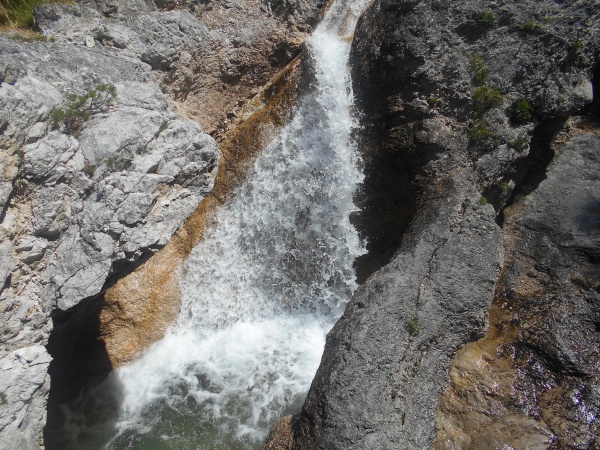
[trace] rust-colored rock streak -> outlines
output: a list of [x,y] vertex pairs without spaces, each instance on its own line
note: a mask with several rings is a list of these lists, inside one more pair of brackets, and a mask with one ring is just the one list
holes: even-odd
[[292,449],[293,443],[293,433],[292,429],[293,415],[286,415],[276,424],[269,436],[265,445],[264,450],[288,450]]
[[122,279],[105,293],[105,304],[100,316],[101,336],[114,369],[132,360],[144,349],[161,338],[176,318],[180,308],[180,297],[177,272],[189,253],[202,238],[204,231],[211,221],[218,207],[226,201],[248,172],[261,149],[265,147],[277,131],[289,118],[299,88],[301,68],[300,58],[296,58],[276,75],[246,106],[243,119],[218,141],[222,154],[219,172],[212,192],[208,195],[166,246],[135,271]]
[[585,128],[556,149],[556,156],[538,189],[505,210],[503,234],[505,262],[491,307],[489,331],[483,339],[467,345],[456,354],[451,367],[449,387],[441,396],[437,413],[437,436],[433,447],[437,449],[534,448],[598,448],[600,428],[598,418],[600,399],[597,389],[600,378],[600,298],[598,252],[599,232],[597,203],[599,198],[600,161],[597,156],[600,145],[598,129]]

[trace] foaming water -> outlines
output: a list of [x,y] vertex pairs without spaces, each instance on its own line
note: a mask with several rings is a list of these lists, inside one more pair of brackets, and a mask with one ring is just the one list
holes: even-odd
[[350,44],[347,38],[366,2],[362,0],[336,1],[307,44],[316,71],[311,89],[300,101],[289,124],[260,155],[253,170],[230,202],[223,206],[203,241],[192,251],[179,276],[183,302],[179,319],[163,339],[148,349],[140,359],[111,373],[108,384],[119,386],[120,411],[115,434],[106,448],[227,448],[259,448],[270,427],[283,414],[299,410],[319,364],[327,332],[339,318],[356,287],[353,261],[365,251],[348,218],[354,209],[352,195],[362,178],[350,133],[356,125],[350,113],[353,99],[347,66]]

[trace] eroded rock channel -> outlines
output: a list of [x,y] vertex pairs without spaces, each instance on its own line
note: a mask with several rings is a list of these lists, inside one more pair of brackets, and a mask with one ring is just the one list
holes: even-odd
[[[470,1],[376,0],[369,5],[339,1],[333,6],[311,1],[170,2],[85,0],[71,5],[46,5],[37,10],[37,24],[47,41],[23,42],[12,31],[0,35],[1,227],[0,441],[12,448],[68,448],[173,446],[192,441],[199,448],[261,448],[268,430],[283,416],[266,443],[268,449],[596,448],[600,407],[600,275],[599,6],[593,1]],[[58,118],[52,112],[99,88],[107,96],[114,85],[117,94],[78,123]],[[307,38],[320,21],[334,35]],[[349,51],[352,85],[341,70]],[[353,34],[352,20],[365,7]]]

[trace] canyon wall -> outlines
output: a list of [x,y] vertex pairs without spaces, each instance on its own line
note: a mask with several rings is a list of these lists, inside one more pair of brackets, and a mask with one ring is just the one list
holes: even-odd
[[470,448],[595,448],[599,407],[598,254],[600,187],[598,183],[598,50],[600,46],[600,8],[596,2],[551,2],[378,0],[361,16],[354,38],[352,62],[353,80],[363,127],[358,138],[365,158],[366,181],[357,198],[363,209],[354,222],[369,239],[370,254],[361,262],[365,281],[328,337],[323,358],[301,413],[280,425],[281,448],[309,449]]
[[[61,422],[58,402],[75,393],[86,379],[128,361],[150,343],[160,338],[179,310],[176,269],[198,239],[212,209],[226,199],[260,147],[287,118],[298,84],[300,46],[322,13],[323,4],[308,2],[158,2],[135,0],[120,2],[98,0],[69,5],[47,4],[36,9],[36,23],[43,36],[6,30],[0,37],[1,164],[1,291],[0,408],[0,443],[11,448],[43,448],[42,430],[46,422],[46,405],[52,372],[53,422],[50,431]],[[223,173],[215,193],[202,203],[214,186],[222,156],[212,135],[219,139],[226,155]],[[120,279],[130,274],[133,281],[119,284]]]
[[[362,129],[357,134],[365,165],[365,182],[355,201],[363,210],[352,219],[368,242],[369,254],[356,262],[361,286],[329,336],[323,359],[301,413],[278,426],[279,447],[303,449],[546,447],[593,448],[598,445],[600,309],[599,272],[600,193],[598,152],[600,9],[596,2],[375,0],[359,21],[353,42],[352,71]],[[37,10],[37,24],[44,38],[10,32],[0,34],[0,202],[3,206],[0,221],[0,443],[9,448],[42,448],[52,354],[55,358],[52,383],[55,404],[74,392],[85,378],[127,362],[164,333],[179,309],[176,270],[199,238],[214,209],[227,199],[263,144],[288,117],[301,82],[301,45],[321,16],[325,3],[306,1],[214,1],[84,0],[74,5],[46,5]],[[97,106],[80,108],[72,121],[52,113],[96,94]]]

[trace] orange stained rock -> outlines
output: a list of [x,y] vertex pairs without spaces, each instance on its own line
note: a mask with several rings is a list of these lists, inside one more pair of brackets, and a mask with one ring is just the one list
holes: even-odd
[[134,359],[147,347],[163,337],[166,331],[176,319],[180,309],[180,294],[178,280],[181,267],[190,252],[201,239],[206,228],[210,225],[218,208],[229,199],[239,184],[246,176],[257,156],[289,118],[299,88],[302,68],[300,58],[296,58],[276,75],[246,106],[240,120],[223,136],[218,139],[222,155],[220,166],[213,190],[203,201],[175,234],[169,243],[133,272],[120,280],[104,294],[105,305],[100,313],[100,327],[101,337],[113,367],[118,367]]

